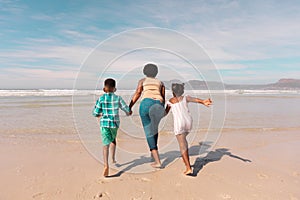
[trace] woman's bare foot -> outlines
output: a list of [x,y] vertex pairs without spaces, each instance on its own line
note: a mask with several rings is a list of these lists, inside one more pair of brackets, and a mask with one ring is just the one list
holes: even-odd
[[104,167],[103,176],[106,177],[108,176],[109,172],[109,167]]
[[154,162],[155,160],[151,152],[150,156],[151,162]]
[[156,162],[152,163],[151,162],[151,166],[154,168],[161,168],[162,167],[160,163],[154,163]]
[[184,171],[184,174],[187,175],[191,175],[193,171],[192,171],[191,167],[190,169],[186,169],[186,171]]

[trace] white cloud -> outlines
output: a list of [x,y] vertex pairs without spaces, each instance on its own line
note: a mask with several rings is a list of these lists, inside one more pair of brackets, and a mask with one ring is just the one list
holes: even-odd
[[65,13],[61,13],[56,15],[51,15],[43,13],[35,13],[37,14],[33,14],[31,17],[30,15],[31,19],[35,20],[39,20],[47,22],[57,22],[61,20],[65,17],[66,17],[66,14]]
[[[169,9],[163,9],[167,12],[161,12],[158,8],[154,14],[158,18],[167,19],[168,23],[173,25],[175,29],[187,34],[203,45],[213,59],[220,60],[233,60],[254,59],[252,60],[281,56],[291,56],[300,54],[300,25],[300,7],[299,3],[282,3],[271,1],[266,2],[256,1],[247,2],[243,1],[218,1],[218,3],[201,1],[203,2],[172,2],[172,7],[167,4],[171,2],[166,2],[164,7]],[[296,51],[292,52],[287,48],[281,48],[286,46],[297,47]],[[179,12],[185,9],[189,12]],[[276,48],[276,51],[269,51]]]
[[5,74],[12,74],[19,75],[25,78],[41,80],[50,79],[50,80],[63,79],[69,79],[74,80],[75,77],[77,73],[77,71],[65,71],[67,70],[56,71],[45,69],[33,69],[15,68],[9,68],[11,69],[6,69],[3,71],[7,73]]
[[65,65],[69,65],[71,64],[79,67],[80,63],[83,61],[86,56],[92,49],[92,48],[80,46],[71,46],[73,45],[67,46],[43,46],[35,45],[30,48],[32,49],[24,50],[18,50],[14,51],[0,52],[0,57],[4,59],[9,61],[1,64],[9,66],[8,65],[12,64],[26,62],[39,62],[43,60],[44,59],[51,59],[54,61],[60,61]]
[[77,71],[67,70],[56,71],[52,70],[42,69],[34,69],[14,68],[10,68],[8,69],[2,69],[0,75],[0,82],[1,88],[15,89],[22,88],[72,88],[74,81],[76,77]]
[[19,13],[23,12],[26,7],[26,6],[15,1],[11,0],[1,0],[0,3],[0,12],[3,13],[16,14],[21,14]]

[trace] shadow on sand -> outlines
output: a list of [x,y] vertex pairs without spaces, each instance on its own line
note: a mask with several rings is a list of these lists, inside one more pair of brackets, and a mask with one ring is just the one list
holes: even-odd
[[[213,151],[208,151],[208,150],[211,146],[212,142],[199,142],[199,144],[197,145],[191,146],[189,149],[189,155],[192,156],[198,156],[192,166],[193,168],[193,172],[190,176],[196,176],[203,167],[204,166],[211,162],[215,162],[221,160],[224,155],[230,156],[230,157],[238,159],[245,162],[251,162],[251,160],[245,159],[233,154],[226,148],[220,148]],[[141,156],[141,157],[133,160],[129,162],[115,165],[118,167],[125,166],[127,166],[125,168],[113,175],[109,176],[108,177],[108,178],[119,177],[119,176],[137,166],[147,163],[151,163],[153,160],[149,157]],[[174,160],[181,157],[180,155],[180,151],[170,151],[159,155],[162,161],[162,168],[164,168],[171,164]],[[205,153],[207,153],[208,154],[204,157],[198,157]]]
[[244,162],[251,162],[251,160],[243,158],[233,154],[226,148],[220,148],[213,151],[208,152],[206,156],[204,157],[199,157],[197,158],[192,166],[193,168],[193,173],[190,175],[193,176],[197,176],[197,175],[202,168],[209,163],[218,161],[222,159],[222,157],[226,155],[240,160]]

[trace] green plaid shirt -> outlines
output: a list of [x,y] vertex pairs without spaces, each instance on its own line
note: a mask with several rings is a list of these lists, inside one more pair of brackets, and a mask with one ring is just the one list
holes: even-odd
[[96,103],[93,112],[93,116],[97,117],[101,116],[100,122],[100,126],[103,127],[114,128],[118,128],[120,123],[119,114],[119,108],[125,112],[129,114],[130,110],[123,99],[119,96],[114,94],[115,93],[106,93],[99,97],[99,98]]

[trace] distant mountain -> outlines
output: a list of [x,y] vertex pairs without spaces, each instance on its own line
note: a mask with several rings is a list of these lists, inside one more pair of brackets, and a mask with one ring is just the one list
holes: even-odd
[[[220,82],[208,82],[197,80],[190,80],[186,82],[184,82],[185,84],[185,88],[187,89],[200,90],[204,90],[208,89],[206,84],[209,84],[211,90],[220,90],[224,88],[228,90],[293,90],[297,89],[300,90],[300,79],[281,79],[275,83],[265,84],[252,84],[254,85],[246,84],[228,84]],[[183,83],[179,80],[174,79],[174,80],[167,81],[163,81],[167,89],[170,89],[172,83]]]
[[[185,89],[202,90],[206,90],[208,82],[197,80],[189,80],[188,82],[184,82],[185,85]],[[209,82],[210,89],[222,89],[224,87],[222,83],[220,82]],[[174,83],[182,83],[181,81],[174,79],[176,80],[164,81],[163,81],[167,89],[170,89],[173,82]]]
[[270,84],[267,86],[271,89],[273,88],[288,89],[300,89],[300,79],[281,79],[277,82],[272,84]]

